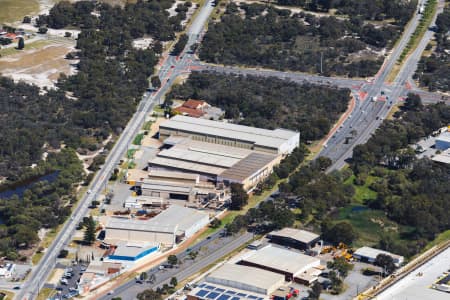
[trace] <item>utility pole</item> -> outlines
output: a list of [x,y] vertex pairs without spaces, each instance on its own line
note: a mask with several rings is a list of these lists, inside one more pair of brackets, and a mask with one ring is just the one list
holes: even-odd
[[323,74],[323,52],[321,52],[320,67],[320,74]]

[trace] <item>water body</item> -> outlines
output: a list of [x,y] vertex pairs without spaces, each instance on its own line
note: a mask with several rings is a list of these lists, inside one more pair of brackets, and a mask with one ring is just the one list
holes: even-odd
[[59,172],[60,171],[56,171],[40,177],[39,177],[31,181],[32,182],[29,181],[19,186],[0,192],[0,199],[6,199],[10,198],[14,195],[17,195],[19,198],[22,197],[25,191],[30,188],[35,184],[39,182],[46,181],[50,183],[56,180],[58,176]]

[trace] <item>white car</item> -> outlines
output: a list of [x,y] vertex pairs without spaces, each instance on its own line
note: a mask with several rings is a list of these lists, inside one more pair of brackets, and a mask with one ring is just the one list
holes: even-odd
[[68,283],[67,279],[63,278],[60,280],[61,284],[65,285],[69,284]]

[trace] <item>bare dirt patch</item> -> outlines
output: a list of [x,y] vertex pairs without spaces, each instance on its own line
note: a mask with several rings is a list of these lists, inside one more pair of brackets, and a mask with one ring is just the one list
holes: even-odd
[[64,59],[66,54],[74,50],[73,46],[65,44],[46,44],[38,49],[34,49],[24,50],[19,53],[10,55],[0,58],[0,66],[1,74],[12,78],[16,81],[23,80],[41,87],[53,87],[55,82],[59,77],[61,72],[67,75],[75,74],[75,68],[70,65],[76,63],[76,61]]

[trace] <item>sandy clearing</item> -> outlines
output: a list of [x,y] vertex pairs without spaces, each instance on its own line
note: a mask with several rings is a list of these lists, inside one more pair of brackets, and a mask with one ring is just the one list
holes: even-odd
[[57,44],[50,44],[37,49],[26,50],[20,53],[0,58],[0,69],[2,75],[11,77],[16,81],[22,80],[36,85],[40,87],[54,87],[54,83],[59,78],[60,72],[70,76],[76,72],[76,69],[70,65],[78,62],[75,60],[67,60],[64,56],[75,48],[67,45]]

